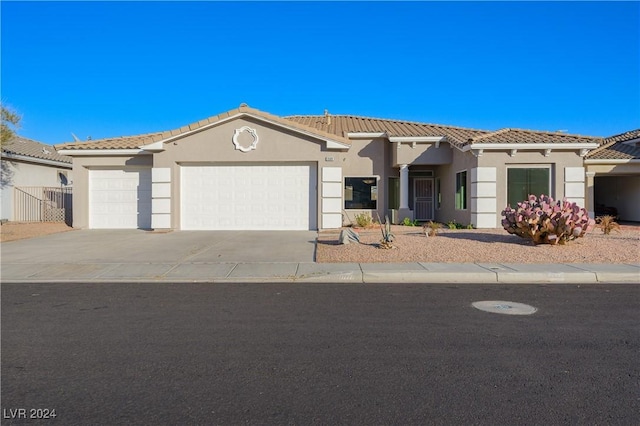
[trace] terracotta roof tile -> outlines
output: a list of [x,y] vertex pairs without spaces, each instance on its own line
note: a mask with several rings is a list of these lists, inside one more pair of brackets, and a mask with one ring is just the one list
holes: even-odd
[[104,149],[137,149],[143,145],[173,137],[176,137],[188,132],[204,127],[233,116],[240,114],[250,114],[267,120],[314,134],[322,138],[332,139],[350,146],[350,141],[343,136],[339,135],[311,126],[289,120],[255,109],[249,107],[243,104],[238,108],[189,124],[178,129],[140,135],[117,137],[84,142],[77,142],[60,144],[55,146],[56,149],[75,150]]
[[72,158],[68,156],[64,156],[57,153],[53,146],[48,145],[23,137],[17,136],[9,141],[6,145],[2,147],[2,154],[9,154],[25,156],[40,159],[62,162],[72,164]]
[[505,128],[494,132],[481,135],[469,139],[466,144],[517,144],[521,143],[538,144],[555,144],[578,143],[602,143],[602,138],[563,133],[559,132],[537,131],[533,130]]
[[588,159],[613,160],[640,160],[640,146],[623,143],[637,139],[640,139],[640,129],[630,131],[609,137],[604,139],[604,143],[598,148],[590,152],[587,156]]
[[346,133],[385,133],[390,137],[433,136],[442,136],[454,144],[463,145],[469,138],[488,133],[488,131],[451,126],[396,120],[365,117],[349,115],[314,115],[312,116],[288,116],[283,118],[339,135],[346,135]]

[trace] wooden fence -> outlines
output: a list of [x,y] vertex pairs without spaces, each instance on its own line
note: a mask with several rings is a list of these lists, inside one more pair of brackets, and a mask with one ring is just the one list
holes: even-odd
[[66,187],[14,187],[14,221],[21,222],[64,222],[71,226],[72,222],[72,188]]

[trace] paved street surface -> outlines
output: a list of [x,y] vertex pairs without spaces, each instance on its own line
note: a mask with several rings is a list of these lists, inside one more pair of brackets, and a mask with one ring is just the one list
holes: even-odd
[[[640,411],[640,287],[635,285],[591,285],[350,284],[57,284],[1,284],[2,424],[159,424],[485,424],[601,424],[636,425]],[[534,306],[539,310],[531,315],[516,316],[484,312],[471,307],[472,302],[485,300],[512,301]],[[24,415],[46,416],[46,410],[56,410],[54,420],[19,419]]]

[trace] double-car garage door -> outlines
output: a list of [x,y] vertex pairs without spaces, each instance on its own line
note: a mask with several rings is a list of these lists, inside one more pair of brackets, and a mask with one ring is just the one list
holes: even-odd
[[181,167],[181,229],[186,230],[307,230],[316,228],[316,195],[315,169],[309,164],[266,164],[264,165],[225,165],[185,166]]
[[[180,228],[184,230],[302,230],[317,229],[316,169],[312,164],[288,164],[235,165],[185,165],[180,168]],[[151,228],[152,185],[150,169],[121,169],[117,170],[90,170],[89,204],[90,228]]]

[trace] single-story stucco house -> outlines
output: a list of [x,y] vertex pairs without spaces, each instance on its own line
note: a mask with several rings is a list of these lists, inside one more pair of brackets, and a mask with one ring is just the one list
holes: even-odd
[[490,131],[404,121],[345,115],[277,116],[243,105],[235,109],[171,131],[56,145],[59,153],[73,157],[74,189],[73,226],[77,228],[128,228],[194,230],[308,230],[338,228],[354,220],[356,214],[366,212],[384,219],[387,214],[396,222],[405,218],[469,224],[479,228],[499,228],[502,208],[526,198],[529,193],[549,194],[558,199],[565,198],[586,206],[588,177],[585,168],[585,156],[605,144],[604,139],[556,132],[509,129]]
[[[24,198],[40,201],[45,197],[42,191],[33,192],[26,188],[67,188],[71,185],[72,177],[72,158],[61,155],[51,146],[20,136],[16,136],[2,146],[1,155],[1,179],[0,183],[1,197],[1,219],[10,221],[19,220],[25,220],[25,217],[37,220],[42,220],[42,209],[38,208],[34,215],[24,209],[20,209],[16,204],[20,198],[16,193],[22,191]],[[30,208],[34,203],[27,202]]]

